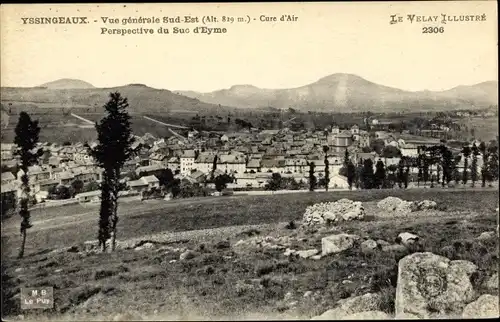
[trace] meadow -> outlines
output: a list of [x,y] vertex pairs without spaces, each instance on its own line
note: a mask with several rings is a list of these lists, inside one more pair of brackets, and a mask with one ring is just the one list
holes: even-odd
[[[95,239],[97,223],[96,209],[72,205],[56,214],[41,213],[37,220],[56,220],[79,213],[91,212],[86,220],[59,227],[36,231],[36,225],[28,235],[27,256],[20,260],[12,257],[19,241],[16,235],[2,235],[2,273],[4,280],[3,294],[11,316],[22,314],[24,318],[79,319],[93,320],[104,319],[276,319],[297,318],[308,319],[329,309],[340,299],[372,292],[385,294],[381,309],[391,315],[394,310],[394,293],[399,259],[413,251],[429,251],[455,259],[470,260],[480,268],[474,277],[473,283],[480,293],[490,292],[482,287],[485,280],[497,270],[498,239],[481,240],[477,238],[482,232],[495,230],[497,223],[498,191],[456,191],[418,189],[406,191],[388,190],[354,192],[303,193],[291,195],[239,196],[173,201],[161,201],[143,207],[133,203],[120,205],[121,218],[118,231],[120,241],[135,238],[145,248],[120,249],[112,253],[52,252],[54,248],[63,246],[81,249],[83,241]],[[330,234],[343,232],[390,243],[404,230],[422,237],[416,249],[367,252],[358,247],[316,260],[283,256],[283,250],[264,248],[240,248],[241,242],[257,237],[289,238],[294,249],[321,249],[321,238]],[[363,201],[367,214],[365,219],[322,228],[301,227],[300,221],[307,206],[320,202],[337,200],[342,198]],[[52,310],[19,311],[18,291],[21,286],[54,286],[55,306]],[[438,209],[402,215],[389,215],[376,207],[376,201],[390,195],[409,200],[429,199],[438,202]],[[189,249],[195,254],[193,258],[179,260],[179,255]],[[64,241],[64,245],[57,245],[54,241]],[[131,214],[124,215],[128,208]]]

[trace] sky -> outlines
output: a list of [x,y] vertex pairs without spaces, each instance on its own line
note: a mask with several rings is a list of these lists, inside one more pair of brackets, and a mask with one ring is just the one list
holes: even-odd
[[[444,90],[460,85],[470,85],[491,80],[498,80],[498,45],[496,1],[458,1],[430,2],[315,3],[181,4],[155,4],[97,5],[13,4],[1,6],[1,86],[17,86],[28,87],[63,78],[81,79],[98,87],[110,87],[139,82],[152,87],[173,90],[192,90],[206,92],[230,87],[237,84],[249,84],[263,88],[290,88],[302,86],[334,73],[346,73],[355,74],[375,83],[407,90]],[[131,17],[173,17],[178,16],[205,16],[250,17],[250,23],[173,23],[122,25],[121,19]],[[23,24],[23,17],[56,17],[60,16],[87,16],[90,24]],[[101,28],[139,28],[153,28],[154,35],[115,35],[101,34]],[[486,21],[450,22],[441,24],[441,15],[486,15]],[[259,22],[261,15],[280,18],[283,14],[299,17],[296,22]],[[194,34],[193,29],[198,26],[226,28],[225,34]],[[158,27],[170,28],[177,27],[190,28],[190,34],[157,34]],[[438,22],[410,22],[406,15],[439,16]],[[443,27],[443,33],[422,33],[424,27]],[[390,15],[403,15],[403,22],[390,25]],[[120,24],[103,23],[102,17],[119,18]]]

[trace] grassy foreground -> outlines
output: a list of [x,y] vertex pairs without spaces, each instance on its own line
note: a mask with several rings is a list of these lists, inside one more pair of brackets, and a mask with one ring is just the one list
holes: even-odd
[[[156,244],[150,250],[120,250],[112,254],[48,253],[58,240],[70,246],[95,238],[95,221],[82,222],[77,225],[41,230],[30,235],[30,240],[39,241],[22,261],[5,255],[2,262],[3,294],[3,313],[12,316],[23,314],[25,318],[46,317],[65,319],[111,319],[120,313],[134,312],[120,319],[174,319],[309,318],[332,308],[339,299],[371,292],[383,292],[387,299],[382,310],[392,313],[398,260],[412,251],[429,251],[455,259],[470,260],[480,268],[473,281],[479,292],[487,292],[482,286],[484,281],[498,269],[498,243],[497,239],[481,240],[476,239],[483,232],[496,230],[497,223],[498,191],[460,192],[414,190],[410,191],[377,191],[321,193],[265,196],[245,196],[179,203],[172,207],[123,217],[119,233],[121,238],[136,237],[157,232],[189,230],[254,224],[259,226],[218,233],[200,241],[200,232],[185,235],[182,241]],[[398,234],[404,231],[413,232],[423,239],[418,249],[389,252],[365,252],[357,247],[341,253],[324,257],[319,260],[285,257],[282,250],[251,248],[237,249],[235,243],[250,236],[289,236],[294,249],[321,249],[321,238],[332,233],[342,232],[358,234],[363,238],[380,239],[393,243]],[[345,197],[366,202],[367,219],[321,230],[305,228],[287,229],[281,222],[300,220],[306,206],[319,202],[336,200]],[[399,196],[407,200],[432,199],[440,205],[442,211],[429,211],[400,216],[388,216],[377,209],[374,202],[390,195]],[[54,286],[55,306],[52,310],[20,311],[17,295],[22,286]],[[195,250],[197,254],[193,259],[179,261],[179,254],[185,249]],[[3,247],[15,247],[15,237],[2,237]],[[54,241],[46,246],[43,241]]]

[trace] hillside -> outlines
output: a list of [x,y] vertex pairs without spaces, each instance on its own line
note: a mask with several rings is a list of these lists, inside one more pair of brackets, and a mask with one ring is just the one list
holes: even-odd
[[91,84],[87,82],[81,80],[73,79],[60,79],[58,80],[42,84],[42,85],[39,86],[42,87],[50,89],[86,89],[93,88],[95,87]]
[[438,92],[428,91],[410,92],[377,84],[364,79],[356,75],[339,73],[322,78],[315,82],[301,87],[288,89],[263,89],[250,85],[235,85],[230,88],[207,93],[199,93],[191,91],[174,91],[177,93],[209,103],[226,105],[244,108],[255,108],[271,106],[277,108],[283,109],[291,107],[298,110],[312,110],[317,111],[340,112],[347,110],[354,111],[371,111],[376,112],[418,110],[455,109],[477,108],[497,104],[498,98],[496,81],[486,82],[470,86],[460,86],[446,91]]
[[[452,296],[429,297],[429,301],[439,299],[438,305],[430,306],[429,311],[458,317],[463,308],[450,301],[461,296],[457,289],[472,289],[475,295],[469,302],[484,294],[498,295],[498,280],[492,288],[489,281],[498,270],[498,240],[494,234],[498,191],[453,191],[437,189],[410,189],[405,190],[338,191],[325,193],[301,193],[290,195],[209,197],[165,201],[161,200],[119,202],[120,215],[117,249],[114,253],[102,253],[91,249],[96,233],[95,219],[99,210],[99,205],[74,205],[36,210],[37,216],[27,240],[26,256],[21,259],[16,258],[20,240],[17,218],[2,222],[2,312],[6,319],[43,320],[77,321],[82,320],[122,321],[155,320],[308,320],[348,301],[352,306],[350,312],[334,311],[342,315],[370,310],[382,311],[392,319],[402,307],[396,299],[396,290],[401,283],[400,260],[411,253],[430,252],[464,264],[471,262],[474,266],[468,279],[451,276],[444,284]],[[330,226],[307,227],[301,220],[307,207],[312,204],[335,201],[343,198],[362,201],[367,215],[363,219],[335,223]],[[408,214],[390,213],[377,207],[377,202],[389,195],[411,200],[432,199],[441,209]],[[49,286],[54,288],[54,308],[49,310],[21,310],[20,288]],[[316,253],[323,250],[323,238],[342,233],[359,236],[359,241],[340,244],[339,250],[318,256],[290,254],[290,249]],[[430,279],[416,279],[417,286],[441,293],[438,275],[432,274]],[[409,232],[421,237],[413,243],[401,243],[400,232]],[[424,272],[444,272],[433,263],[425,262],[432,271],[423,267]],[[372,292],[369,301],[359,297]],[[296,227],[285,225],[293,219]],[[368,247],[373,242],[377,247]]]
[[41,87],[27,88],[5,87],[1,88],[1,93],[2,101],[15,104],[24,103],[31,103],[40,107],[63,107],[67,108],[76,107],[90,107],[88,108],[100,107],[107,101],[110,92],[119,91],[123,96],[128,98],[131,111],[138,113],[165,112],[171,110],[184,110],[191,111],[214,110],[219,107],[208,103],[201,102],[195,99],[175,94],[170,91],[161,89],[156,89],[140,84],[132,84],[123,86],[110,88],[51,88]]

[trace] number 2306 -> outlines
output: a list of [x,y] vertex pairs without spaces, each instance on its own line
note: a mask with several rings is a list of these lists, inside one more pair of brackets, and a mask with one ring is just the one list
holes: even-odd
[[444,33],[444,27],[423,27],[422,29],[422,33],[428,33],[432,34],[433,33],[435,34],[440,33]]

